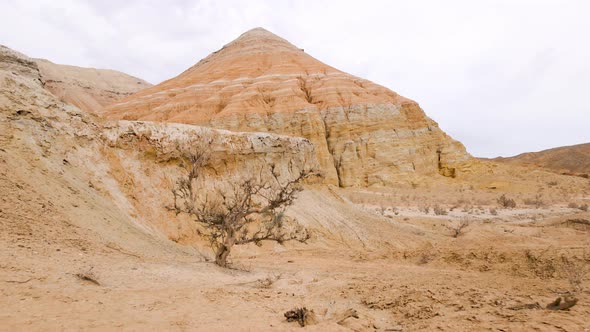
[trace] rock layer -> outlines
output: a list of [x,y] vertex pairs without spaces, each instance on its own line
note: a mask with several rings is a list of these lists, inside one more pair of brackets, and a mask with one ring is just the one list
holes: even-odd
[[338,184],[343,187],[356,186],[387,185],[408,174],[441,174],[447,176],[455,176],[454,162],[467,160],[469,156],[462,145],[445,134],[434,121],[427,117],[416,102],[403,97],[388,89],[371,82],[345,73],[320,62],[285,40],[261,28],[257,28],[247,32],[176,77],[153,87],[141,91],[105,109],[103,116],[116,119],[162,121],[204,125],[236,131],[263,131],[305,137],[312,142],[327,183]]
[[40,71],[42,80],[46,89],[47,89],[63,101],[74,105],[87,112],[93,113],[97,113],[104,107],[145,88],[152,86],[151,84],[141,79],[113,70],[103,69],[85,68],[67,65],[56,64],[44,59],[33,59]]

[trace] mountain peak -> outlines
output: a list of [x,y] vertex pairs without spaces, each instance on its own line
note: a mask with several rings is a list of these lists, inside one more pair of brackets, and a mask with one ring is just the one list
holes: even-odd
[[245,32],[218,50],[212,53],[185,71],[177,78],[187,84],[201,84],[205,79],[209,82],[217,80],[230,80],[259,77],[263,74],[270,75],[326,73],[338,71],[308,55],[304,51],[283,38],[261,27],[257,27]]
[[228,48],[237,49],[244,52],[272,52],[291,51],[300,52],[301,50],[285,39],[261,27],[257,27],[243,33],[237,38],[223,47],[221,51]]
[[271,37],[280,38],[280,37],[264,28],[260,27],[256,27],[245,32],[238,37],[239,38],[243,38],[243,37],[247,38],[256,37]]

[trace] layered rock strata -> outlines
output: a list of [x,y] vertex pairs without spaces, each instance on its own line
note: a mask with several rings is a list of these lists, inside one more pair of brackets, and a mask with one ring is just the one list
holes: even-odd
[[175,78],[139,92],[105,109],[101,114],[111,119],[144,120],[196,124],[237,131],[271,132],[308,138],[314,145],[316,154],[327,183],[337,184],[343,187],[358,186],[389,185],[409,174],[457,176],[454,163],[470,158],[463,146],[444,133],[433,120],[427,117],[417,103],[375,83],[345,73],[320,62],[285,40],[261,28],[256,28],[246,33],[204,59]]

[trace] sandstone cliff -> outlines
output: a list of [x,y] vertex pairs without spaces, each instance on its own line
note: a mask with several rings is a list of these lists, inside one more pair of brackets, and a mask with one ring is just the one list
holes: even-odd
[[46,88],[63,101],[72,104],[87,112],[96,113],[104,107],[113,103],[140,90],[151,86],[151,84],[141,79],[113,70],[103,69],[85,68],[67,65],[56,64],[44,59],[34,59],[40,71],[42,80]]
[[435,122],[427,117],[417,103],[369,81],[347,74],[322,63],[283,39],[261,28],[257,28],[247,32],[176,77],[153,87],[141,91],[107,108],[102,114],[108,118],[175,122],[204,125],[238,131],[263,131],[305,137],[315,145],[318,159],[328,183],[337,184],[343,187],[356,186],[387,185],[408,174],[456,176],[454,163],[470,158],[463,146],[446,135]]

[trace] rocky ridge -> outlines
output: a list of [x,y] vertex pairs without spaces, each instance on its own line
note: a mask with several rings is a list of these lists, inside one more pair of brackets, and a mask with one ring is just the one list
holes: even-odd
[[355,186],[390,185],[400,179],[413,175],[441,175],[455,177],[458,173],[454,164],[470,158],[462,145],[445,134],[434,121],[427,117],[417,103],[367,80],[352,76],[322,63],[283,39],[261,28],[257,28],[247,32],[176,77],[126,98],[104,110],[101,114],[111,119],[143,120],[195,124],[237,131],[271,132],[308,138],[314,145],[316,154],[327,183],[348,187]]
[[43,59],[33,59],[39,69],[41,76],[41,80],[46,88],[63,101],[76,106],[82,110],[91,113],[97,113],[104,107],[145,88],[152,86],[151,84],[143,80],[117,71],[105,69],[84,68],[75,66],[56,64],[50,61]]
[[587,176],[590,174],[590,143],[567,146],[549,149],[537,152],[531,152],[520,154],[516,156],[504,158],[500,157],[493,159],[494,161],[513,164],[534,166],[541,167],[552,170],[559,173]]

